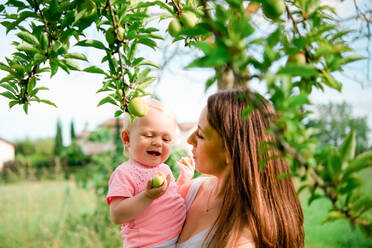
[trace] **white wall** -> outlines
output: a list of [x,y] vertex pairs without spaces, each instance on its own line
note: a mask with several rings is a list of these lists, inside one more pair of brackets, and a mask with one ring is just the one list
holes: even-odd
[[3,166],[3,165],[5,162],[10,160],[14,160],[15,155],[15,151],[14,146],[2,140],[0,140],[0,170]]

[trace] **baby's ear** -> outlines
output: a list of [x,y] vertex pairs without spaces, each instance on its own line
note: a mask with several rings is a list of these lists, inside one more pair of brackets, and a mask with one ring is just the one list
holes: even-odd
[[126,129],[122,131],[121,134],[121,138],[124,145],[129,145],[130,140],[129,139],[129,131]]

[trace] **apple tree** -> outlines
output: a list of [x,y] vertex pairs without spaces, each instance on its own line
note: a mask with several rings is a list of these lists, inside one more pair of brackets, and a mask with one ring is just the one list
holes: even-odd
[[[332,204],[326,222],[346,218],[352,226],[358,226],[367,236],[372,237],[372,197],[363,193],[361,180],[357,174],[372,165],[372,151],[366,151],[360,154],[355,153],[355,134],[352,130],[340,146],[321,146],[315,138],[316,130],[306,127],[304,120],[309,114],[306,107],[312,104],[309,97],[314,89],[330,88],[341,91],[343,85],[333,75],[343,70],[345,65],[364,58],[353,52],[345,40],[346,36],[354,31],[338,25],[337,13],[334,8],[319,0],[218,0],[214,1],[200,0],[24,0],[9,0],[0,6],[1,22],[8,32],[14,32],[18,38],[12,43],[16,50],[10,58],[5,58],[6,63],[0,63],[0,69],[8,73],[0,82],[3,99],[9,101],[9,106],[22,105],[26,114],[31,102],[41,102],[54,105],[52,101],[40,98],[38,93],[48,88],[39,86],[40,75],[47,74],[54,76],[58,70],[96,73],[105,76],[99,92],[107,92],[98,105],[109,103],[117,106],[116,117],[127,111],[134,117],[143,111],[140,101],[134,99],[148,94],[145,89],[156,79],[150,72],[158,66],[137,52],[144,47],[158,49],[157,42],[169,33],[173,38],[173,43],[178,42],[196,51],[199,56],[189,63],[187,67],[210,68],[216,73],[204,83],[207,88],[216,83],[219,89],[239,87],[249,87],[252,80],[266,86],[266,94],[274,106],[278,116],[270,130],[277,139],[282,154],[291,164],[291,175],[283,175],[300,179],[302,185],[299,190],[307,189],[310,194],[309,203],[321,198],[327,198]],[[72,45],[97,50],[102,54],[101,64],[80,68],[78,61],[88,61],[84,53],[70,51]],[[252,107],[261,108],[254,89],[247,97],[251,104],[243,114],[247,115]],[[153,22],[169,22],[168,29],[163,33]],[[92,25],[96,29],[94,34],[85,32]],[[151,14],[155,10],[162,14],[155,16]],[[271,149],[270,144],[266,144],[262,149]]]

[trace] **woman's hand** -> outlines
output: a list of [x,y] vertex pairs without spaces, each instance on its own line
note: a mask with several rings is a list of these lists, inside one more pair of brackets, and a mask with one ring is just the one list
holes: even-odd
[[184,157],[180,159],[182,160],[176,162],[176,164],[178,167],[180,171],[180,174],[177,181],[177,185],[180,186],[188,182],[193,178],[194,174],[195,166],[194,162],[191,158],[185,157]]
[[149,180],[147,184],[146,190],[144,192],[146,197],[152,200],[154,200],[164,194],[168,188],[171,180],[171,175],[168,174],[162,185],[158,187],[154,187],[153,184],[152,179]]

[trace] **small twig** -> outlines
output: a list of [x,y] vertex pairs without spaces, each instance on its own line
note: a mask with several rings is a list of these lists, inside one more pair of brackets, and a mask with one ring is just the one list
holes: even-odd
[[[121,74],[122,79],[124,84],[123,87],[123,96],[124,102],[125,100],[125,96],[124,85],[129,86],[127,87],[132,88],[131,85],[126,82],[124,75],[124,67],[120,51],[120,45],[119,38],[117,30],[118,28],[118,24],[116,23],[113,10],[110,0],[107,0],[107,5],[109,9],[110,14],[113,25],[113,29],[115,36],[115,41],[117,45],[116,51],[118,54],[120,64]],[[125,106],[125,102],[124,103]]]
[[178,14],[177,12],[178,16],[180,16],[182,14],[182,10],[179,4],[179,1],[178,3],[174,0],[172,0],[172,2],[177,9]]
[[54,40],[55,39],[52,33],[50,32],[47,21],[43,13],[39,7],[39,3],[38,0],[34,0],[35,6],[35,10],[37,14],[38,11],[42,19],[44,26],[49,38],[48,41],[48,45],[51,53],[52,49],[52,40]]

